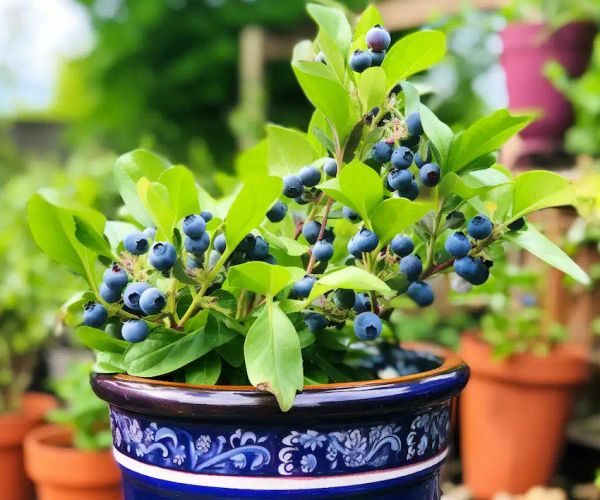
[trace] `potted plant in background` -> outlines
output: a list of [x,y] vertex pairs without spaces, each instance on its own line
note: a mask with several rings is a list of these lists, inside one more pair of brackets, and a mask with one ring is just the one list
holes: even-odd
[[576,387],[584,382],[588,374],[588,357],[586,351],[566,342],[567,332],[564,326],[550,322],[537,302],[542,285],[540,273],[510,264],[505,258],[494,259],[499,269],[488,282],[473,293],[462,296],[462,302],[486,305],[488,309],[481,322],[481,331],[462,335],[460,355],[471,367],[471,382],[461,398],[461,452],[464,481],[476,498],[490,498],[497,492],[524,493],[534,486],[546,484],[551,478],[563,448],[566,425],[572,409]]
[[52,384],[56,394],[64,404],[63,408],[53,410],[47,417],[52,424],[36,428],[27,435],[25,443],[25,457],[27,473],[35,483],[38,500],[118,500],[122,497],[119,470],[110,450],[112,439],[108,406],[94,394],[89,383],[89,377],[92,365],[83,363],[71,366],[67,376]]
[[579,0],[571,2],[563,2],[551,0],[517,0],[504,9],[510,24],[500,33],[505,47],[500,59],[506,74],[510,108],[516,110],[538,108],[542,114],[541,118],[526,128],[521,134],[524,143],[523,156],[534,154],[550,155],[562,151],[564,131],[573,123],[572,107],[544,75],[544,65],[551,60],[558,61],[572,78],[578,76],[585,70],[590,57],[594,37],[600,17],[600,9],[594,0]]
[[412,301],[425,308],[435,300],[429,280],[452,269],[475,285],[488,279],[493,249],[503,242],[515,242],[585,283],[589,278],[569,257],[522,218],[535,210],[571,202],[571,182],[551,172],[528,172],[515,179],[495,161],[494,151],[532,120],[501,110],[480,120],[457,136],[424,105],[408,78],[443,58],[445,35],[435,31],[416,32],[392,45],[375,7],[367,8],[352,30],[342,11],[312,4],[307,9],[320,28],[316,40],[300,42],[294,50],[293,70],[307,97],[316,108],[307,133],[270,125],[267,139],[242,155],[237,164],[241,184],[231,195],[215,201],[197,184],[189,171],[141,149],[123,156],[115,164],[115,179],[130,217],[127,222],[106,221],[101,212],[60,202],[60,195],[41,192],[30,199],[28,218],[34,238],[44,252],[84,278],[90,289],[81,296],[84,326],[77,330],[81,341],[98,353],[92,383],[97,394],[110,403],[115,454],[123,472],[125,496],[129,499],[197,498],[262,496],[331,498],[342,495],[369,498],[439,499],[438,470],[447,452],[452,399],[466,383],[469,369],[456,357],[441,358],[424,352],[412,356],[418,373],[389,379],[379,378],[404,359],[386,322],[393,309]]

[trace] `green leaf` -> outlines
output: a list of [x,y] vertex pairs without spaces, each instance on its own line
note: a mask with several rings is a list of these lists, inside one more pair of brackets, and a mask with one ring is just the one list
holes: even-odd
[[231,287],[246,289],[262,295],[269,295],[273,296],[287,286],[303,277],[305,273],[304,269],[294,268],[290,268],[258,261],[253,261],[237,265],[229,268],[228,281]]
[[275,125],[267,125],[268,152],[268,158],[269,172],[273,175],[284,176],[292,173],[296,174],[302,167],[310,164],[318,158],[318,154],[312,146],[305,133],[296,130]]
[[327,151],[333,152],[336,150],[332,140],[331,128],[325,116],[319,110],[315,110],[312,115],[308,128],[307,138],[320,157],[325,156]]
[[547,171],[531,171],[521,174],[515,179],[514,188],[513,217],[518,218],[537,210],[554,206],[569,205],[573,203],[575,199],[575,192],[573,186],[569,180],[555,173]]
[[386,96],[385,71],[380,67],[372,67],[369,68],[361,74],[358,82],[358,94],[363,106],[363,110],[368,111],[377,106],[381,106]]
[[185,380],[187,384],[200,385],[213,385],[218,381],[221,371],[221,359],[217,353],[210,352],[201,358],[189,364],[185,369]]
[[302,355],[298,335],[292,323],[276,304],[269,299],[248,332],[244,346],[244,355],[248,376],[251,383],[260,390],[268,391],[274,394],[282,411],[287,411],[292,407],[296,392],[303,388],[303,376]]
[[527,230],[510,232],[505,233],[503,237],[507,240],[512,242],[533,254],[546,263],[558,269],[584,285],[589,285],[591,281],[588,275],[561,249],[531,225],[528,225]]
[[354,40],[365,36],[368,31],[374,26],[378,24],[383,26],[384,24],[381,14],[375,5],[371,4],[363,11],[358,20],[355,27],[354,34]]
[[71,209],[62,207],[54,204],[39,193],[33,195],[28,203],[28,223],[34,239],[43,252],[56,261],[64,265],[74,272],[86,278],[92,289],[95,285],[94,272],[94,265],[97,255],[79,242],[76,236],[76,227],[74,219],[76,213]]
[[412,113],[419,111],[420,103],[420,95],[418,90],[413,84],[408,81],[402,81],[402,88],[404,96],[405,104],[405,117]]
[[269,146],[268,139],[265,138],[252,147],[247,149],[236,156],[235,163],[235,170],[238,178],[242,181],[246,181],[249,177],[264,176],[268,175],[269,167],[268,168]]
[[116,250],[119,244],[123,241],[124,237],[128,234],[140,230],[137,226],[129,223],[120,221],[108,220],[105,226],[104,233],[108,239],[110,243],[112,249]]
[[446,165],[449,151],[454,135],[450,128],[444,123],[425,105],[421,104],[419,109],[423,128],[431,146],[434,154],[443,169]]
[[93,350],[104,352],[109,352],[123,354],[130,344],[126,341],[114,338],[109,335],[104,331],[86,326],[81,326],[77,328],[77,335],[82,344]]
[[235,198],[229,209],[225,229],[225,233],[227,248],[225,253],[229,255],[247,234],[262,223],[266,216],[266,213],[278,198],[281,193],[283,184],[281,178],[270,176],[246,182]]
[[152,182],[144,177],[138,180],[137,187],[139,196],[147,210],[151,215],[157,230],[156,241],[166,240],[171,241],[174,227],[177,220],[177,216],[172,206],[168,190],[164,185],[157,182]]
[[177,333],[161,328],[157,329],[143,342],[133,344],[125,351],[124,360],[127,371],[130,375],[145,377],[154,377],[170,373],[186,365],[199,358],[238,335],[235,331],[229,329],[222,323],[209,316],[208,322],[204,328],[190,333]]
[[493,189],[498,186],[506,184],[510,184],[512,180],[495,168],[488,169],[471,172],[460,176],[453,172],[448,173],[443,175],[439,188],[441,193],[444,197],[457,196],[465,200],[472,198]]
[[171,165],[166,160],[148,151],[141,149],[137,149],[118,158],[114,168],[114,176],[118,190],[125,204],[133,218],[142,225],[147,226],[152,225],[152,219],[146,211],[142,202],[139,198],[137,190],[137,183],[140,178],[145,177],[152,181],[157,180],[163,170]]
[[261,229],[262,234],[271,247],[285,251],[288,255],[295,256],[305,255],[308,251],[308,246],[290,237],[281,235],[276,235],[270,232],[265,229]]
[[158,182],[167,188],[170,205],[174,212],[175,219],[178,220],[190,214],[199,214],[200,208],[198,194],[195,179],[191,171],[184,166],[178,165],[165,170],[159,177]]
[[105,238],[103,234],[97,231],[96,228],[81,217],[74,215],[73,218],[75,225],[75,236],[80,243],[92,251],[98,254],[109,258],[109,259],[116,260],[114,253],[112,251],[109,241]]
[[402,80],[406,80],[411,76],[430,67],[442,60],[446,51],[446,38],[445,34],[439,31],[419,31],[403,38],[394,44],[387,54],[382,64],[382,66],[387,75],[387,91],[391,90],[394,86]]
[[478,120],[465,131],[456,137],[449,150],[448,167],[450,171],[459,172],[472,162],[479,158],[496,151],[511,137],[527,126],[534,118],[530,115],[511,115],[507,109],[502,109]]
[[307,302],[310,302],[321,295],[331,290],[339,288],[363,291],[376,291],[384,295],[392,293],[392,289],[381,280],[372,274],[364,270],[354,266],[350,266],[331,271],[321,277],[314,285]]
[[[307,11],[319,26],[321,30],[331,38],[340,53],[345,55],[348,53],[352,39],[352,31],[347,19],[343,12],[339,9],[326,7],[321,5],[310,3],[307,7]],[[329,64],[329,59],[326,60]]]
[[380,239],[380,245],[384,245],[392,239],[395,235],[404,231],[417,222],[426,214],[429,209],[426,205],[420,203],[416,203],[404,198],[390,198],[380,203],[372,213],[371,218],[373,229]]
[[216,350],[223,360],[233,367],[238,368],[242,365],[244,360],[243,357],[244,352],[243,345],[246,338],[239,336],[217,348]]
[[364,220],[369,220],[369,215],[380,202],[383,196],[383,186],[381,180],[375,171],[357,159],[355,159],[345,166],[337,177],[320,184],[318,187],[338,201],[351,208],[361,215]]
[[123,359],[123,354],[121,353],[105,351],[100,351],[96,353],[96,360],[92,370],[97,373],[123,373],[126,371]]
[[338,134],[340,143],[344,140],[358,119],[359,115],[353,104],[347,91],[335,78],[333,71],[323,64],[318,62],[309,62],[295,61],[292,66],[297,79],[306,96],[316,109],[320,111],[328,118]]

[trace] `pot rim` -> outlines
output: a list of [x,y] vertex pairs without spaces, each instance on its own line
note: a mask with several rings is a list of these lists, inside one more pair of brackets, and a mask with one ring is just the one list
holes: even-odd
[[469,377],[469,368],[457,355],[443,356],[441,349],[429,348],[417,352],[437,355],[441,366],[417,374],[393,378],[306,386],[297,394],[293,408],[287,413],[281,412],[273,396],[252,386],[206,386],[156,380],[121,374],[92,374],[92,385],[97,395],[114,406],[136,412],[165,416],[236,420],[251,417],[282,419],[302,416],[311,417],[323,417],[358,416],[368,410],[370,416],[374,414],[384,414],[428,403],[442,402],[452,398],[465,386]]

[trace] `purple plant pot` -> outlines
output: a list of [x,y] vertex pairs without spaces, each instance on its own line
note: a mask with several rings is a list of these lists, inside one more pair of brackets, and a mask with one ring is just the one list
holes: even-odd
[[501,60],[506,76],[510,108],[514,110],[537,109],[542,112],[542,116],[523,131],[521,136],[525,143],[524,154],[541,153],[547,154],[562,150],[564,132],[573,123],[573,113],[570,103],[560,94],[543,74],[543,67],[548,61],[556,60],[563,66],[571,77],[577,77],[584,71],[590,58],[596,29],[594,24],[586,22],[574,22],[563,27],[556,32],[550,33],[544,24],[516,23],[508,25],[501,33],[504,49]]

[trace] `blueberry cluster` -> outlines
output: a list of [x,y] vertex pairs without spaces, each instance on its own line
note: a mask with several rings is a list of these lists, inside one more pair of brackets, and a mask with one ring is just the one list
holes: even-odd
[[298,174],[290,174],[284,177],[283,195],[288,198],[294,199],[299,204],[304,205],[316,199],[321,192],[315,188],[321,182],[321,172],[315,165],[307,165],[302,168]]
[[370,67],[381,66],[385,57],[388,48],[391,42],[390,33],[379,25],[376,25],[367,32],[366,36],[366,40],[369,50],[365,51],[357,49],[351,56],[349,62],[351,69],[356,72],[361,73]]

